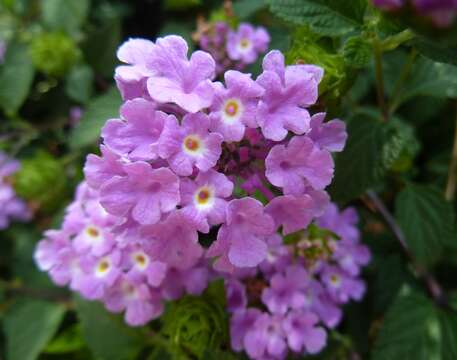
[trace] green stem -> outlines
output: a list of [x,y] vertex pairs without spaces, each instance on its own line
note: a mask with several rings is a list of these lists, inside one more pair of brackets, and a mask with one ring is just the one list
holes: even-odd
[[404,65],[397,81],[395,85],[392,97],[392,100],[390,108],[390,114],[394,113],[400,104],[399,99],[403,86],[405,82],[408,78],[410,74],[415,60],[417,56],[417,51],[414,49],[412,49],[408,58]]
[[383,51],[390,51],[395,49],[402,44],[408,41],[414,39],[415,35],[410,29],[406,29],[406,30],[394,35],[387,38],[380,43],[381,47],[382,47]]
[[382,47],[379,39],[374,39],[374,58],[375,64],[376,84],[378,104],[383,117],[384,121],[389,121],[389,113],[385,97],[384,82],[382,62]]
[[454,201],[456,191],[457,183],[457,116],[456,118],[456,122],[455,126],[454,139],[453,149],[449,169],[447,183],[445,192],[445,196],[446,200],[450,201]]

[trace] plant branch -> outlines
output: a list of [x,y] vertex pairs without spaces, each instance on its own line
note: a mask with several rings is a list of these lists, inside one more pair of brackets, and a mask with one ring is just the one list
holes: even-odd
[[433,275],[427,271],[424,267],[418,264],[414,256],[411,252],[407,244],[405,236],[402,230],[396,221],[394,217],[389,211],[385,205],[375,192],[370,189],[367,194],[377,211],[381,214],[389,228],[397,239],[412,266],[416,276],[423,281],[430,295],[437,304],[444,307],[449,308],[448,302],[446,298],[445,294],[440,285]]
[[450,165],[449,167],[447,183],[445,193],[445,198],[449,201],[453,201],[455,197],[457,180],[457,114],[456,117],[453,148],[452,152]]
[[397,108],[399,104],[398,98],[400,97],[401,93],[404,83],[407,79],[410,74],[415,60],[417,56],[417,51],[413,48],[411,51],[409,56],[402,69],[397,81],[396,81],[394,89],[390,106],[390,113],[392,114]]
[[382,47],[379,39],[375,39],[373,44],[374,48],[374,60],[375,64],[376,84],[378,104],[382,114],[384,121],[389,121],[389,113],[388,108],[385,97],[384,80],[382,62]]

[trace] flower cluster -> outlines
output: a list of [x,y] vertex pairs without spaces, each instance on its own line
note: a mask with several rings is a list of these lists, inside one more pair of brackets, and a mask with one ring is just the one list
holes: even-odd
[[232,30],[226,22],[217,22],[208,26],[199,37],[199,45],[201,49],[210,53],[216,61],[216,73],[221,74],[228,69],[242,70],[247,65],[255,62],[259,55],[267,51],[270,39],[268,32],[262,27],[254,28],[251,24],[245,23],[241,23],[236,31]]
[[359,234],[356,227],[357,217],[354,209],[348,209],[340,213],[334,204],[330,204],[323,215],[315,221],[320,227],[313,227],[306,233],[302,233],[292,245],[284,245],[280,235],[273,235],[269,240],[269,255],[260,265],[258,270],[239,272],[225,279],[228,309],[231,313],[231,346],[236,351],[245,350],[251,359],[284,359],[289,351],[301,354],[316,354],[326,345],[326,328],[335,328],[342,318],[342,306],[350,300],[360,300],[365,290],[365,285],[359,277],[361,268],[369,262],[370,254],[367,248],[359,242]]
[[[211,279],[222,276],[228,281],[229,310],[234,312],[232,323],[232,338],[234,350],[245,349],[252,358],[268,356],[279,359],[287,349],[280,344],[281,351],[264,341],[285,341],[271,332],[271,327],[292,333],[297,326],[312,335],[314,343],[301,343],[290,338],[289,345],[293,351],[317,352],[325,342],[325,332],[317,325],[320,320],[330,328],[338,323],[340,316],[339,305],[362,296],[363,286],[357,278],[360,266],[368,262],[367,250],[359,245],[353,212],[338,213],[325,190],[332,180],[334,165],[331,153],[343,150],[347,135],[341,120],[325,121],[325,113],[310,114],[308,109],[318,101],[318,86],[323,76],[322,68],[311,65],[285,65],[283,55],[278,51],[270,51],[263,60],[263,72],[254,80],[251,76],[232,69],[224,73],[224,83],[213,81],[216,70],[215,60],[207,52],[195,51],[188,59],[186,42],[179,36],[168,36],[155,41],[131,39],[119,48],[118,57],[124,64],[116,69],[115,78],[124,100],[119,118],[108,120],[102,130],[101,156],[89,154],[85,167],[86,182],[80,185],[74,202],[69,206],[61,229],[48,231],[35,252],[36,263],[59,285],[67,285],[87,298],[101,300],[110,311],[125,312],[125,321],[131,325],[144,324],[162,313],[164,300],[177,299],[185,293],[200,294]],[[245,279],[239,275],[258,273],[270,284],[260,297],[271,313],[262,314],[255,309],[255,325],[237,328],[236,318],[247,321],[232,302]],[[320,239],[320,247],[306,239],[297,243],[298,256],[282,243],[281,235],[302,234],[312,222],[339,235],[341,241]],[[255,351],[247,344],[247,338],[263,346]],[[328,256],[310,262],[310,255],[317,252]],[[316,302],[309,300],[309,294],[320,299]]]
[[31,212],[24,201],[17,196],[12,186],[8,180],[11,176],[19,170],[20,166],[19,162],[11,159],[4,153],[0,152],[0,229],[6,229],[9,225],[11,220],[18,220],[25,221],[29,220],[31,216]]
[[[447,27],[452,24],[457,14],[457,0],[411,0],[411,4],[418,13],[420,15],[428,18],[438,27]],[[406,6],[408,0],[373,0],[374,5],[383,10],[390,11],[398,10]]]

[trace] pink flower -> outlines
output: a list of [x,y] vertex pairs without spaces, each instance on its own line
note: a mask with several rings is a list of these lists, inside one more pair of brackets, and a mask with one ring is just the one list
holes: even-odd
[[227,217],[226,222],[220,229],[216,241],[212,244],[207,253],[209,257],[221,256],[215,263],[216,269],[223,271],[233,271],[234,267],[254,267],[264,260],[267,252],[267,246],[265,242],[265,237],[271,234],[274,230],[274,224],[272,218],[268,215],[264,213],[263,206],[260,202],[252,198],[246,197],[242,199],[231,200],[227,208]]
[[182,213],[190,222],[196,226],[199,231],[207,233],[210,225],[215,225],[223,223],[225,219],[227,203],[225,199],[231,195],[233,190],[233,183],[224,175],[213,170],[203,173],[200,172],[195,180],[185,179],[181,179],[181,199]]
[[186,111],[191,113],[195,113],[210,106],[213,98],[213,91],[211,80],[215,74],[215,63],[213,58],[208,53],[201,51],[194,52],[189,61],[187,58],[188,47],[186,41],[178,36],[172,35],[157,39],[155,46],[152,50],[151,55],[151,61],[154,65],[154,73],[147,79],[147,87],[150,97],[159,103],[172,103],[176,104]]
[[255,62],[259,53],[263,53],[267,50],[270,39],[267,31],[262,27],[258,27],[256,30],[252,25],[245,23],[241,23],[237,31],[229,31],[227,39],[227,52],[230,59],[235,60],[240,60],[244,63],[249,64]]
[[102,186],[100,193],[100,202],[105,209],[110,213],[114,215],[124,217],[130,215],[134,220],[143,225],[156,223],[161,220],[162,215],[175,209],[180,200],[179,189],[179,179],[172,171],[166,168],[153,169],[147,162],[137,162],[123,166],[127,176],[116,176]]
[[292,194],[299,195],[304,193],[306,186],[311,186],[313,189],[320,190],[330,184],[333,174],[333,161],[331,155],[326,151],[318,149],[308,137],[304,136],[295,136],[289,141],[288,145],[276,145],[270,151],[265,161],[266,169],[266,176],[273,185],[283,188],[284,194]]
[[284,57],[279,51],[275,50],[268,53],[265,57],[263,63],[263,68],[264,72],[258,77],[257,82],[265,89],[265,93],[258,106],[257,121],[265,137],[275,141],[281,141],[287,136],[288,130],[300,135],[305,133],[309,128],[310,116],[308,112],[305,108],[315,103],[318,97],[318,85],[322,78],[323,74],[323,70],[315,66],[305,65],[284,66]]
[[343,121],[336,119],[324,123],[326,113],[319,113],[312,116],[310,124],[311,129],[306,135],[320,148],[332,152],[338,152],[342,151],[345,145],[347,137],[346,126]]
[[221,153],[221,144],[223,140],[222,135],[215,133],[208,133],[210,122],[208,116],[202,113],[184,115],[181,127],[178,123],[176,119],[168,121],[165,125],[159,144],[159,152],[160,156],[168,161],[172,170],[177,174],[181,176],[188,176],[192,174],[194,166],[203,172],[207,171],[216,165]]

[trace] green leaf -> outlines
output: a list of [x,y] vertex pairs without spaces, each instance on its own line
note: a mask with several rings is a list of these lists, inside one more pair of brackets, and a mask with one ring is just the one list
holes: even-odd
[[51,30],[62,30],[72,34],[76,33],[87,17],[90,6],[90,0],[42,0],[42,19],[44,24]]
[[16,43],[9,44],[4,63],[0,67],[0,82],[2,85],[0,88],[0,105],[7,114],[15,114],[27,97],[34,78],[34,68],[28,53],[28,49],[25,45]]
[[457,66],[457,46],[443,46],[438,43],[430,41],[425,39],[421,39],[414,42],[413,44],[418,50],[421,54],[435,61],[440,62],[451,64]]
[[105,309],[101,303],[95,302],[91,302],[76,298],[75,302],[77,314],[81,324],[83,336],[89,348],[97,359],[105,360],[117,360],[132,359],[143,347],[141,334],[133,328],[128,327],[120,316],[116,316],[111,314]]
[[420,293],[405,286],[400,293],[396,300],[387,313],[375,343],[372,359],[377,360],[409,359],[420,360],[448,360],[457,358],[457,348],[455,343],[457,335],[457,316],[453,313],[448,313],[443,310],[436,308],[430,300]]
[[48,342],[53,336],[62,320],[65,310],[62,305],[43,301],[26,299],[28,300],[22,300],[13,305],[7,312],[4,319],[4,327],[7,340],[7,347],[6,351],[8,360],[31,360],[36,359]]
[[451,98],[457,98],[457,67],[450,65],[441,63],[437,63],[425,58],[420,57],[414,65],[409,77],[405,80],[405,85],[400,93],[398,98],[394,100],[396,106],[414,98],[420,96]]
[[266,7],[266,4],[264,0],[239,0],[235,2],[234,1],[233,8],[234,13],[240,20],[246,19],[253,15],[258,11]]
[[47,345],[43,352],[50,354],[62,354],[77,351],[82,349],[86,346],[83,338],[80,324],[75,324],[67,329],[56,337],[56,338]]
[[81,65],[76,67],[71,71],[66,80],[66,92],[70,98],[74,100],[83,104],[87,103],[91,98],[93,89],[92,85],[93,81],[93,74],[92,70],[89,66],[85,65]]
[[384,135],[383,128],[381,121],[375,118],[373,114],[363,113],[359,113],[349,120],[347,131],[349,135],[346,147],[344,151],[336,156],[335,167],[335,176],[330,191],[332,195],[337,201],[346,202],[355,198],[362,194],[368,189],[376,185],[381,176],[383,171],[382,160],[382,148]]
[[201,1],[199,0],[166,0],[165,3],[165,7],[170,10],[184,10],[200,5]]
[[119,116],[119,108],[121,104],[121,98],[117,89],[113,87],[106,93],[90,102],[86,111],[77,127],[75,127],[70,136],[69,142],[70,146],[74,149],[92,145],[99,139],[101,129],[107,120]]
[[430,186],[410,184],[398,196],[396,200],[396,218],[404,233],[408,244],[418,261],[424,264],[432,264],[439,258],[446,244],[453,245],[455,236],[453,235],[454,213],[452,205],[444,199],[441,191],[437,188]]
[[355,36],[347,39],[343,46],[342,51],[343,57],[346,63],[351,66],[357,68],[361,68],[365,66],[370,62],[372,55],[372,44],[362,37]]
[[289,22],[299,25],[307,25],[318,34],[332,36],[337,36],[349,33],[362,25],[366,6],[366,0],[340,1],[342,0],[269,0],[270,8],[271,12]]
[[121,25],[119,17],[109,19],[100,26],[91,29],[86,35],[86,40],[82,45],[85,57],[86,60],[96,73],[99,73],[104,76],[111,79],[113,75],[114,69],[118,62],[115,55],[121,41]]

